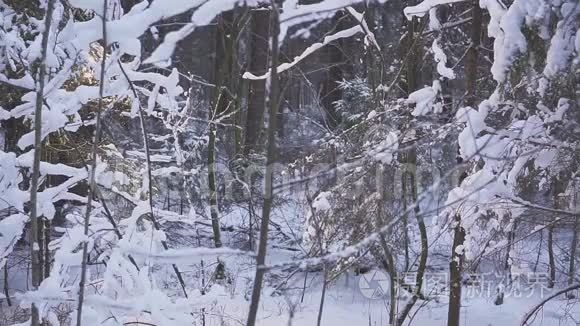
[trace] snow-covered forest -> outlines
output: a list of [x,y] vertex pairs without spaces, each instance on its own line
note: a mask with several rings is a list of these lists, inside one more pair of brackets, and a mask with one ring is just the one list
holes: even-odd
[[0,0],[0,325],[152,326],[273,325],[439,326],[580,325],[580,32],[580,0]]

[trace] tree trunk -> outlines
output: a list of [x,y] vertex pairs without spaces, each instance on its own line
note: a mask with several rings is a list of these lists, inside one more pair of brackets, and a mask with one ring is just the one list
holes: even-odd
[[44,235],[43,236],[43,246],[42,251],[44,255],[43,260],[43,269],[44,273],[42,276],[43,280],[49,277],[50,273],[51,263],[51,258],[49,248],[51,229],[51,220],[44,219],[43,228]]
[[276,159],[276,141],[275,137],[278,107],[279,91],[277,65],[278,67],[278,46],[279,22],[278,9],[275,2],[272,0],[271,23],[272,28],[271,47],[271,63],[272,71],[270,79],[269,112],[269,120],[267,142],[267,162],[265,174],[265,180],[264,199],[260,231],[260,236],[256,261],[256,270],[252,294],[252,298],[247,322],[247,326],[254,326],[256,322],[257,313],[259,305],[263,279],[265,271],[263,267],[265,261],[267,248],[268,232],[270,220],[270,213],[273,200],[273,170]]
[[326,264],[323,267],[323,280],[321,297],[320,301],[318,314],[317,319],[317,326],[321,326],[321,324],[326,293],[327,285],[328,272]]
[[466,76],[467,87],[466,92],[466,105],[470,106],[474,106],[476,101],[476,91],[477,73],[479,49],[481,42],[482,11],[479,5],[479,0],[472,0],[472,20],[471,39],[471,43],[467,53],[466,62],[467,71]]
[[[461,214],[456,214],[454,220],[454,233],[452,251],[450,266],[450,289],[448,315],[448,326],[459,326],[460,321],[461,303],[462,269],[463,257],[463,252],[458,250],[464,244],[465,236],[465,231],[461,224]],[[466,105],[475,105],[475,98],[474,96],[476,88],[478,57],[479,53],[478,50],[481,40],[482,11],[477,0],[472,0],[472,8],[471,43],[468,54],[466,66],[466,77],[468,81],[467,88],[467,94],[471,94],[466,101]]]
[[394,256],[393,255],[388,245],[384,236],[380,234],[380,242],[385,258],[382,262],[385,269],[388,272],[390,280],[390,286],[389,290],[390,298],[389,325],[396,326],[397,314],[397,274]]
[[549,263],[549,276],[547,288],[553,288],[555,284],[556,272],[555,259],[553,247],[553,242],[554,224],[552,223],[548,229],[548,235],[547,244]]
[[[547,245],[549,264],[549,273],[548,288],[553,288],[555,284],[556,280],[556,268],[555,255],[553,246],[554,238],[554,233],[556,226],[557,217],[554,217],[554,221],[549,222]],[[555,209],[559,209],[562,207],[561,202],[559,195],[564,192],[566,187],[559,176],[555,176],[553,179],[552,187],[554,206]]]
[[[404,255],[405,259],[404,264],[404,272],[408,272],[410,267],[409,240],[408,221],[409,221],[407,209],[408,209],[408,204],[407,181],[405,177],[407,173],[403,173],[403,177],[401,178],[402,186],[402,207],[404,214],[402,218],[403,234],[403,239]],[[406,156],[406,153],[401,154]]]
[[422,290],[423,280],[426,268],[428,253],[428,239],[426,227],[423,216],[420,213],[420,208],[417,204],[418,196],[417,191],[416,168],[416,147],[414,147],[407,153],[406,162],[412,170],[406,173],[409,177],[408,179],[410,184],[412,199],[415,206],[414,211],[415,217],[417,221],[420,234],[421,244],[421,249],[415,282],[415,287],[412,291],[412,297],[403,308],[397,320],[397,325],[402,325],[404,321],[419,298],[424,298],[421,292]]
[[[43,105],[45,81],[47,73],[46,68],[46,61],[49,35],[55,0],[48,0],[44,25],[44,30],[42,35],[41,52],[39,61],[38,86],[36,97],[35,108],[34,131],[35,140],[33,164],[30,191],[30,216],[31,228],[30,233],[31,263],[32,285],[33,290],[37,290],[42,277],[41,273],[42,267],[40,264],[40,249],[38,241],[39,231],[39,219],[37,211],[37,196],[39,184],[40,172],[40,160],[43,148],[42,135],[42,109]],[[31,326],[38,326],[40,321],[40,317],[38,309],[34,303],[31,305]]]
[[[254,153],[259,152],[259,140],[263,129],[266,94],[266,80],[246,80],[247,88],[247,108],[244,132],[245,134],[242,149],[244,156],[248,157],[250,153]],[[249,47],[250,48],[249,71],[255,75],[264,75],[267,71],[268,65],[268,61],[270,25],[270,10],[267,8],[258,8],[251,11],[251,23]],[[243,180],[249,185],[248,189],[249,221],[248,238],[250,251],[254,249],[254,225],[256,220],[253,205],[254,178],[250,172],[248,180]]]
[[[376,88],[382,81],[380,77],[382,73],[383,66],[381,65],[377,68],[378,63],[375,59],[375,55],[373,50],[369,48],[364,55],[364,71],[366,74],[366,78],[371,89],[373,93],[373,98],[376,94]],[[375,12],[377,4],[376,5],[374,2],[364,3],[365,9],[365,19],[367,23],[368,27],[370,31],[374,31],[376,29],[375,18]]]
[[9,277],[8,268],[8,262],[6,259],[4,267],[4,294],[6,298],[7,304],[9,307],[12,306],[12,305],[9,293],[9,288],[8,275]]
[[231,99],[228,95],[226,88],[231,90],[229,81],[232,79],[233,56],[234,46],[233,34],[234,14],[233,9],[222,13],[218,18],[216,36],[216,50],[213,77],[215,85],[212,98],[212,106],[215,110],[214,114],[217,116],[224,113],[228,108],[229,103]]
[[[37,237],[38,241],[38,264],[40,269],[39,274],[40,275],[39,284],[43,281],[45,273],[45,222],[45,218],[39,215],[38,220],[38,233]],[[45,150],[47,146],[43,146],[43,150]],[[48,182],[48,179],[45,179],[45,183]],[[43,189],[42,185],[40,188]]]
[[215,40],[216,51],[215,56],[213,77],[215,86],[213,90],[210,113],[209,114],[208,151],[207,155],[209,196],[211,220],[213,233],[214,244],[216,248],[222,247],[219,220],[219,211],[217,193],[215,166],[216,140],[217,126],[212,122],[227,111],[231,101],[230,97],[226,89],[230,90],[232,75],[233,59],[234,53],[233,36],[234,10],[221,13],[218,19]]
[[249,14],[249,8],[244,5],[242,8],[236,7],[234,10],[234,17],[231,38],[231,80],[230,82],[231,90],[234,94],[232,109],[234,113],[233,125],[234,123],[233,134],[234,150],[232,156],[237,155],[242,153],[242,124],[243,120],[242,109],[242,98],[246,85],[242,76],[242,69],[238,63],[238,41],[246,23],[246,18]]
[[[248,154],[252,151],[256,151],[259,137],[263,128],[263,124],[265,105],[265,80],[249,80],[248,97],[248,105],[245,131],[244,154]],[[261,75],[267,72],[268,54],[268,43],[270,24],[269,20],[270,10],[266,8],[260,8],[252,10],[252,19],[250,44],[251,54],[249,71],[256,75]]]
[[220,226],[219,217],[219,210],[217,196],[217,192],[215,178],[215,148],[216,130],[216,126],[210,121],[209,131],[208,154],[208,180],[211,220],[213,232],[214,244],[216,248],[222,247],[221,238]]
[[450,292],[448,314],[448,326],[459,326],[460,319],[461,299],[462,273],[463,253],[459,251],[461,245],[463,245],[465,238],[465,231],[461,225],[461,219],[460,215],[456,215],[455,218],[454,236],[452,250],[453,250],[450,265]]
[[[406,87],[407,95],[418,89],[419,83],[419,57],[418,50],[419,46],[417,44],[413,44],[416,42],[416,37],[420,37],[420,35],[417,35],[418,23],[418,17],[413,16],[410,21],[407,21],[407,27],[406,31],[407,33],[405,42],[409,57],[408,62],[406,68]],[[416,4],[416,0],[408,0],[406,5],[411,6]]]
[[[388,245],[384,235],[380,233],[379,238],[379,242],[383,252],[383,257],[380,261],[384,269],[388,272],[390,280],[390,302],[389,321],[389,325],[396,326],[397,310],[397,273],[395,259]],[[377,225],[386,225],[385,203],[386,199],[384,178],[385,174],[384,168],[379,165],[377,171],[379,171],[377,184],[380,197],[379,198],[377,216]]]
[[544,230],[540,230],[539,234],[540,234],[539,244],[535,262],[534,264],[533,271],[535,274],[537,271],[537,267],[538,267],[541,255],[543,239]]
[[[340,113],[335,109],[335,102],[342,99],[342,92],[339,87],[339,83],[350,76],[344,73],[351,69],[349,59],[344,55],[346,48],[346,40],[341,40],[330,43],[321,49],[321,60],[326,70],[321,87],[320,96],[321,103],[326,115],[326,125],[331,129],[336,128],[342,121]],[[337,30],[342,30],[346,29],[343,18],[344,12],[337,12],[333,19],[333,24],[337,25]]]
[[[237,122],[236,106],[239,105],[237,92],[239,73],[234,67],[236,63],[236,48],[237,30],[236,9],[223,12],[218,16],[217,21],[215,37],[215,52],[213,78],[214,86],[211,101],[212,115],[209,120],[211,121],[219,117],[226,123],[235,125]],[[237,149],[236,138],[237,137],[236,128],[230,129],[214,126],[214,130],[220,129],[220,138],[227,141],[223,141],[225,151],[230,154],[234,153]],[[215,131],[213,136],[209,137],[216,137]]]
[[512,222],[513,224],[509,231],[508,232],[507,239],[508,237],[508,242],[506,250],[506,255],[504,263],[504,270],[510,285],[512,282],[511,267],[513,262],[512,261],[512,256],[513,244],[515,240],[515,234],[517,226],[517,221],[515,218]]
[[[50,241],[50,220],[45,217],[40,217],[39,222],[39,246],[40,250],[39,255],[39,263],[41,266],[41,276],[40,283],[49,276],[50,270],[50,254],[48,245]],[[46,145],[43,149],[43,155],[45,155],[44,161],[49,162],[53,162],[51,153],[49,148],[48,150]],[[44,186],[41,186],[41,189],[45,189],[53,186],[53,180],[52,176],[48,175],[45,178]],[[46,139],[45,144],[51,146],[51,138],[49,134]]]
[[[103,102],[107,52],[107,39],[106,20],[107,18],[108,0],[103,0],[103,10],[101,18],[102,26],[101,33],[102,31],[103,50],[101,64],[98,106],[96,110],[95,127],[91,155],[91,168],[88,177],[88,193],[84,219],[84,236],[88,238],[89,232],[90,218],[92,210],[92,203],[93,197],[96,193],[95,175],[97,166],[97,153],[98,143],[100,139],[101,131],[101,115],[104,106]],[[86,279],[88,259],[88,244],[85,240],[82,245],[82,251],[81,272],[79,286],[76,322],[76,326],[81,326],[82,322],[82,312],[84,301],[84,295]]]
[[578,230],[579,218],[577,215],[574,219],[573,229],[572,232],[573,232],[570,250],[570,258],[568,276],[568,285],[572,285],[575,281],[576,271],[575,265],[576,259],[576,254],[578,243]]

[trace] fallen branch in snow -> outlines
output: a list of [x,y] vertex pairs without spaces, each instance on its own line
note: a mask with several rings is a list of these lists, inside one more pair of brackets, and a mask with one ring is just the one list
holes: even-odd
[[579,283],[572,285],[560,290],[544,299],[541,301],[536,305],[528,312],[523,316],[522,321],[519,326],[523,326],[528,325],[528,321],[532,316],[536,314],[538,310],[544,306],[547,302],[558,296],[571,291],[575,290],[580,289],[580,283]]

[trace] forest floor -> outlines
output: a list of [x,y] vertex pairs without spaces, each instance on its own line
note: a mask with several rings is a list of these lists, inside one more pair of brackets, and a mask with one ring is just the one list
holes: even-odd
[[[373,271],[362,276],[351,275],[341,278],[327,289],[322,318],[322,325],[350,326],[355,325],[388,325],[389,300],[387,296],[375,299],[369,299],[361,287],[360,277],[369,277]],[[506,295],[503,305],[494,305],[495,293],[476,294],[473,288],[464,288],[463,291],[466,296],[463,301],[461,316],[463,326],[494,326],[519,325],[524,314],[545,296],[551,293],[547,289],[543,294],[537,286],[533,291],[528,292],[524,291],[512,297]],[[321,294],[320,285],[311,287],[305,294],[303,302],[296,307],[294,315],[290,325],[288,308],[280,314],[276,313],[278,307],[274,304],[265,304],[259,325],[264,326],[293,325],[316,325]],[[547,326],[560,325],[577,325],[580,318],[580,307],[569,304],[564,295],[550,302],[536,317],[533,325],[543,325]],[[447,297],[443,294],[440,299],[433,299],[428,301],[418,301],[415,306],[418,310],[411,311],[412,325],[423,326],[442,326],[447,324]],[[314,275],[311,281],[320,283],[321,275]],[[301,296],[297,296],[289,301],[299,301]]]
[[[200,307],[204,307],[205,322],[197,325],[214,326],[244,325],[251,295],[251,284],[255,271],[254,259],[248,256],[222,255],[219,259],[226,263],[227,281],[215,282],[212,277],[218,257],[187,257],[177,263],[185,278],[190,298],[186,304],[194,310],[196,318],[201,319]],[[471,285],[464,286],[461,316],[462,326],[504,326],[519,325],[524,314],[545,297],[565,286],[566,280],[561,278],[554,289],[547,289],[541,277],[546,277],[545,273],[534,274],[538,279],[532,284],[528,276],[530,267],[526,267],[505,291],[505,296],[502,304],[496,306],[498,275],[482,274],[471,280]],[[358,276],[350,269],[328,283],[322,314],[322,325],[339,326],[377,326],[388,325],[389,313],[389,280],[382,270],[373,270]],[[323,276],[322,271],[296,272],[291,268],[287,270],[272,269],[268,274],[266,285],[263,292],[259,314],[258,326],[279,326],[283,325],[306,326],[317,325],[322,290]],[[429,300],[418,300],[404,325],[431,326],[446,326],[448,305],[446,289],[448,257],[434,246],[424,284],[423,292]],[[562,295],[550,301],[535,317],[531,325],[554,326],[580,325],[580,305]],[[9,261],[10,271],[8,282],[13,303],[18,303],[18,295],[27,290],[28,268],[26,261],[28,249],[19,247]],[[170,264],[162,263],[152,268],[155,281],[173,301],[183,297],[175,277]],[[279,238],[284,234],[297,237],[304,222],[295,217],[300,214],[295,209],[276,210],[274,222],[280,229],[271,231]],[[293,244],[273,240],[266,263],[271,264],[295,260],[299,252],[287,250]],[[17,309],[8,307],[0,294],[0,326],[11,325],[16,321],[22,321],[26,314],[21,311],[15,321],[11,316]],[[537,257],[537,249],[523,241],[514,246],[519,256],[532,263]],[[159,299],[150,294],[131,293],[121,300],[144,302],[154,308]],[[223,224],[239,226],[244,223],[240,213],[224,216]],[[225,245],[232,248],[239,247],[243,237],[225,234]],[[98,278],[104,270],[102,265],[91,265],[91,274]],[[499,270],[490,262],[483,262],[479,270]],[[401,294],[398,298],[398,309],[402,309],[407,299]],[[563,246],[556,246],[557,256],[564,256]],[[74,271],[69,271],[69,279],[73,282],[78,278]],[[414,274],[405,275],[405,283],[414,280]],[[145,321],[147,316],[136,314],[132,318]],[[540,263],[538,270],[546,270],[545,263]],[[205,287],[208,291],[202,296],[199,290]],[[3,273],[0,273],[0,284],[4,284]],[[185,238],[193,236],[193,234],[180,234]],[[271,286],[277,286],[286,290],[279,291]],[[547,260],[542,254],[540,261]],[[562,241],[570,241],[564,237]]]
[[[343,326],[388,325],[389,312],[388,278],[380,271],[371,270],[367,273],[358,276],[350,271],[329,283],[326,293],[322,317],[322,325]],[[301,326],[316,325],[320,306],[322,277],[322,272],[297,273],[286,282],[287,291],[279,294],[272,288],[264,288],[258,326],[296,325]],[[494,326],[519,325],[523,315],[552,291],[541,286],[516,289],[506,292],[503,304],[495,305],[495,286],[486,287],[481,283],[463,288],[464,297],[461,317],[463,326]],[[244,325],[249,302],[248,280],[253,272],[249,258],[231,257],[225,259],[233,282],[224,285],[214,284],[206,295],[200,297],[196,291],[190,291],[190,302],[193,307],[202,305],[206,307],[205,326]],[[580,320],[580,307],[573,304],[563,295],[548,303],[537,315],[531,325],[557,326],[577,325]],[[428,301],[418,301],[405,324],[412,318],[412,325],[425,326],[446,326],[447,314],[447,294],[443,292],[438,295],[431,295]],[[9,282],[13,294],[24,291],[26,273],[12,273]],[[163,267],[156,273],[159,280],[169,281],[168,291],[179,297],[179,291],[171,280],[169,268]],[[180,264],[180,269],[186,273],[188,281],[199,282],[198,276],[191,272],[199,268],[198,264]],[[0,306],[0,315],[4,315],[4,321],[0,321],[0,325],[9,325],[7,315],[14,310],[2,302]],[[405,302],[405,298],[400,297],[399,310]],[[156,298],[149,298],[153,306]],[[211,271],[211,263],[206,268]]]

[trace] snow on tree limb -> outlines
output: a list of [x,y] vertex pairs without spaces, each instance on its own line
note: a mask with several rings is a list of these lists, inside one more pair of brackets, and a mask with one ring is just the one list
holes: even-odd
[[437,71],[440,75],[449,79],[454,79],[455,75],[454,70],[446,66],[447,61],[447,57],[442,49],[435,38],[432,45],[432,50],[434,54],[434,58],[437,63]]
[[[348,29],[340,31],[334,34],[325,37],[323,42],[313,44],[304,50],[299,56],[295,57],[293,61],[288,63],[284,63],[278,66],[277,71],[279,73],[287,70],[291,68],[307,57],[321,48],[326,45],[336,40],[350,37],[359,33],[364,32],[361,26],[357,25]],[[270,77],[271,71],[269,71],[263,75],[257,76],[249,72],[245,72],[243,76],[244,79],[255,80],[264,80]]]
[[304,17],[313,17],[306,20],[312,20],[317,14],[326,13],[334,14],[334,12],[360,2],[356,0],[326,0],[317,3],[305,5],[298,5],[298,1],[289,1],[284,4],[282,12],[280,15],[280,23],[286,23],[291,22],[295,23],[300,22],[304,22]]
[[379,52],[380,53],[381,52],[381,48],[378,43],[373,32],[370,29],[364,17],[364,15],[358,12],[352,7],[348,6],[350,7],[347,7],[347,11],[359,22],[365,33],[367,37],[373,45]]
[[123,245],[120,249],[125,253],[130,254],[136,257],[145,257],[153,260],[158,263],[171,264],[182,263],[190,261],[195,257],[208,256],[238,255],[249,256],[251,257],[256,255],[252,252],[224,247],[216,248],[207,248],[201,247],[195,248],[169,249],[161,252],[153,253],[148,250],[145,250],[139,247]]
[[12,252],[16,243],[20,238],[24,230],[25,223],[29,220],[27,215],[18,213],[9,216],[1,220],[0,221],[0,269],[2,269],[7,262],[7,258]]
[[414,6],[405,7],[404,13],[408,20],[415,16],[418,17],[422,17],[428,13],[433,8],[440,5],[450,4],[460,2],[467,1],[465,0],[424,0],[424,1]]

